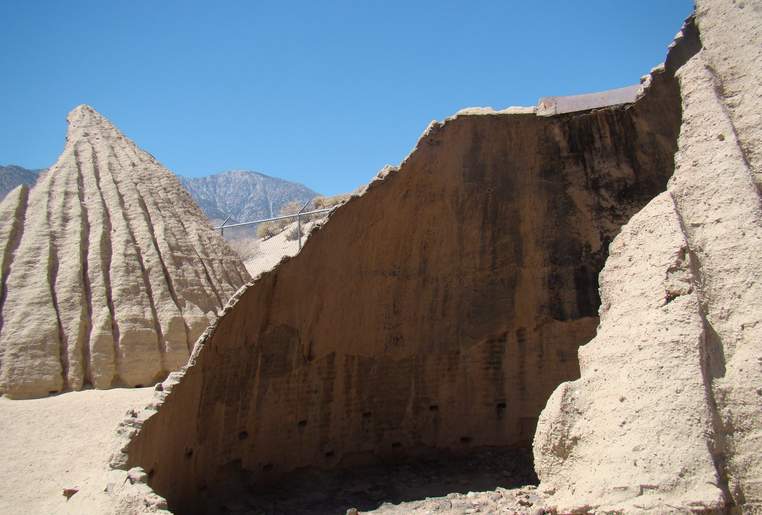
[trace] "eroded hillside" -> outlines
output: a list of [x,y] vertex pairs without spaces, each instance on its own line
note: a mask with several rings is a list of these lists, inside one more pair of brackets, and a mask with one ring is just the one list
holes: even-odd
[[66,147],[56,164],[30,190],[24,185],[10,193],[0,206],[2,264],[0,290],[0,394],[16,397],[32,397],[90,386],[101,388],[154,384],[185,364],[193,344],[231,295],[250,278],[239,259],[225,244],[175,178],[149,154],[141,150],[91,107],[81,106],[70,112]]

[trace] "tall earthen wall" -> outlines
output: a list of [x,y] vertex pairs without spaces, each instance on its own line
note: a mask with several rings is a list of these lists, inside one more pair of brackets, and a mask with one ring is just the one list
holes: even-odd
[[149,474],[151,486],[177,509],[191,510],[198,495],[232,469],[242,468],[263,481],[303,466],[334,467],[411,455],[436,448],[460,450],[483,445],[530,445],[537,417],[556,385],[578,377],[577,348],[594,336],[598,320],[597,276],[605,261],[609,242],[628,219],[664,188],[671,173],[680,117],[677,85],[668,73],[657,72],[645,96],[633,105],[553,117],[537,117],[530,109],[462,115],[431,125],[400,169],[389,169],[363,193],[335,211],[299,254],[255,281],[198,343],[187,367],[164,383],[157,404],[126,423],[122,430],[131,438],[114,462],[117,467],[142,466]]

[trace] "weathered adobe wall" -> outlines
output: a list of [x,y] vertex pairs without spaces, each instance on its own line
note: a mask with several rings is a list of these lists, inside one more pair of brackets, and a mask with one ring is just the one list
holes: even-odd
[[762,282],[759,275],[762,250],[762,203],[760,198],[762,137],[760,107],[762,103],[762,2],[698,1],[695,17],[698,30],[685,35],[702,49],[677,71],[682,95],[683,120],[673,176],[666,192],[660,195],[628,223],[611,245],[611,254],[601,275],[601,323],[596,338],[579,350],[581,379],[559,386],[542,414],[534,442],[535,464],[543,492],[552,494],[549,503],[561,512],[762,512]]
[[65,390],[78,390],[86,386],[101,387],[150,385],[186,364],[192,345],[232,294],[250,278],[240,260],[215,231],[172,173],[119,132],[109,121],[86,105],[70,112],[66,145],[56,164],[30,189],[15,189],[0,205],[0,251],[3,257],[0,272],[0,393],[18,398],[43,396]]
[[431,125],[399,170],[390,169],[362,195],[336,210],[324,226],[312,235],[299,255],[260,277],[198,343],[187,368],[166,382],[155,406],[128,421],[123,429],[132,438],[114,462],[119,467],[141,466],[150,473],[150,484],[178,510],[193,510],[195,497],[229,468],[242,467],[265,481],[302,466],[334,467],[437,448],[459,449],[482,445],[528,445],[547,396],[561,382],[578,377],[577,348],[593,336],[598,322],[597,276],[606,258],[608,243],[630,216],[663,189],[671,172],[680,117],[676,83],[668,75],[659,73],[645,96],[636,105],[544,119],[526,111],[460,116]]

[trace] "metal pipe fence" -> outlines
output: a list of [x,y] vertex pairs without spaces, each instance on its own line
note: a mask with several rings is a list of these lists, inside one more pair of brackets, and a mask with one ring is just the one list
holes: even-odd
[[220,234],[224,236],[224,229],[254,225],[261,223],[275,221],[297,217],[298,247],[301,251],[302,245],[301,222],[301,218],[315,214],[331,212],[336,206],[329,208],[319,209],[306,212],[303,211],[309,204],[313,200],[310,200],[302,206],[302,208],[296,213],[252,221],[242,222],[231,224],[226,224],[231,217],[227,217],[220,226],[214,227],[215,230],[219,230]]

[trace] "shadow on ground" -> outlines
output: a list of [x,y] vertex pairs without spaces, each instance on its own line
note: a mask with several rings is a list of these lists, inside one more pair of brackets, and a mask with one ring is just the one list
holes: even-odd
[[212,514],[234,513],[239,514],[345,514],[350,507],[362,511],[371,511],[387,503],[396,504],[403,502],[422,500],[428,497],[441,497],[451,493],[462,493],[494,490],[499,487],[509,489],[538,483],[533,469],[531,451],[523,448],[476,448],[465,454],[444,453],[393,464],[384,464],[335,470],[305,469],[288,474],[276,483],[265,485],[252,485],[243,474],[211,490],[205,497],[205,512]]

